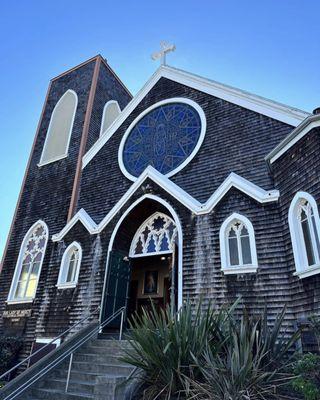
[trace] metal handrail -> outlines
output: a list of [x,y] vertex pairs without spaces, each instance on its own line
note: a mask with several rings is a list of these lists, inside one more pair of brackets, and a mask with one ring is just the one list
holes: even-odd
[[114,314],[109,317],[71,347],[55,360],[54,360],[43,369],[37,373],[33,376],[26,382],[19,387],[3,399],[4,400],[14,399],[15,397],[19,395],[33,384],[52,369],[58,365],[62,362],[72,353],[80,347],[90,339],[97,334],[106,326],[110,323],[122,313],[120,329],[119,338],[120,341],[122,337],[123,324],[126,307],[124,306],[117,310]]
[[31,354],[27,357],[0,376],[0,382],[5,377],[22,365],[31,360],[32,357],[39,353],[52,344],[61,338],[76,327],[91,317],[95,312],[100,310],[100,306],[99,305],[96,309],[91,312],[88,316],[84,317],[76,323],[53,339],[44,346],[38,349],[38,350]]

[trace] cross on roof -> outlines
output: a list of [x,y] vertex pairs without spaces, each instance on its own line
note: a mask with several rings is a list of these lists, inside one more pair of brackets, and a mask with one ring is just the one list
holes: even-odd
[[166,54],[170,52],[175,51],[176,47],[174,44],[169,44],[165,42],[162,41],[160,44],[161,50],[158,52],[153,53],[151,56],[152,59],[155,60],[161,59],[161,65],[166,65]]

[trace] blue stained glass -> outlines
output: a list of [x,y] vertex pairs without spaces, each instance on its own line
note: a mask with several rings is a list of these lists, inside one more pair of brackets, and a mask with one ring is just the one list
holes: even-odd
[[146,167],[150,165],[163,174],[167,174],[177,168],[190,156],[197,144],[200,137],[201,129],[201,122],[199,114],[192,106],[182,103],[171,103],[156,108],[143,117],[134,127],[129,134],[124,145],[123,154],[123,158],[124,166],[131,175],[137,177],[143,172]]

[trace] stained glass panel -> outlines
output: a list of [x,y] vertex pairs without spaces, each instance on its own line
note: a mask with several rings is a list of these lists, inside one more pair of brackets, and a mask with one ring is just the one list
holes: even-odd
[[200,137],[201,129],[201,122],[199,114],[194,108],[187,104],[181,103],[171,103],[156,108],[143,117],[134,127],[131,131],[124,145],[123,154],[123,162],[125,167],[130,174],[137,177],[143,172],[146,167],[150,165],[163,174],[167,174],[175,169],[185,161],[190,156],[197,144]]

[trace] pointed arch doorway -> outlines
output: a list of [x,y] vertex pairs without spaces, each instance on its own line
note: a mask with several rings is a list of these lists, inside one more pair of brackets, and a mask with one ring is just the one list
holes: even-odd
[[[109,245],[107,268],[102,302],[101,321],[109,317],[121,307],[126,307],[126,317],[130,318],[133,314],[141,312],[142,308],[151,308],[151,301],[157,309],[165,308],[169,304],[173,311],[180,307],[182,302],[182,231],[179,219],[172,207],[162,199],[148,193],[135,202],[120,219],[113,232]],[[111,328],[117,328],[120,323],[120,318],[112,324]]]

